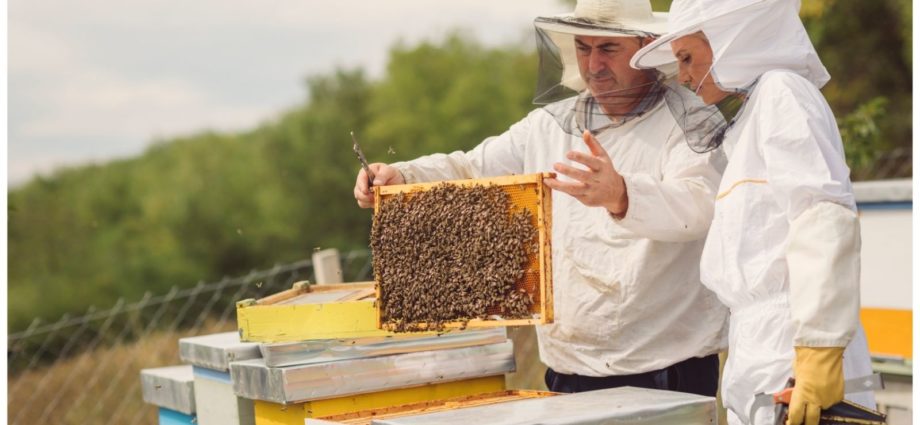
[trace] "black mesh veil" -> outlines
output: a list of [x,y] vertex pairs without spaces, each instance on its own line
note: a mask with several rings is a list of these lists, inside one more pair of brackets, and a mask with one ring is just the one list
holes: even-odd
[[[556,43],[552,40],[550,34],[538,27],[536,32],[538,51],[538,64],[537,83],[533,100],[533,104],[544,105],[577,95],[578,91],[563,80],[564,65],[560,55],[560,50]],[[581,82],[581,77],[577,74],[577,79]]]
[[615,28],[607,24],[595,24],[583,19],[566,16],[559,17],[539,17],[535,19],[536,40],[539,59],[538,80],[533,103],[544,105],[576,95],[584,90],[586,86],[578,67],[576,56],[575,32],[581,35],[592,36],[653,38],[657,35],[642,31]]
[[691,149],[700,153],[709,151],[718,147],[729,124],[716,105],[707,105],[690,90],[679,85],[675,80],[676,64],[670,64],[657,69],[644,70],[645,79],[630,86],[613,85],[598,94],[598,85],[592,85],[593,89],[588,88],[578,67],[575,34],[591,36],[620,37],[638,37],[646,41],[656,36],[647,32],[613,29],[608,24],[601,26],[571,17],[542,17],[535,20],[536,38],[539,59],[538,80],[533,101],[554,116],[561,128],[569,134],[578,135],[587,130],[597,134],[607,129],[620,126],[652,110],[662,102],[666,104],[684,134]]
[[687,143],[692,150],[698,153],[708,152],[721,146],[725,133],[730,125],[716,105],[707,105],[691,90],[671,80],[665,93],[665,101],[672,114],[683,132]]

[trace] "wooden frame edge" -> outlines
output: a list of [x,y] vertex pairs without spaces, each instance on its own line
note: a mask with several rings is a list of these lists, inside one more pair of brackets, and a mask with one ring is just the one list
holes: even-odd
[[[380,196],[393,195],[401,193],[407,193],[430,188],[442,184],[452,184],[466,187],[478,185],[488,185],[501,186],[539,182],[541,177],[545,175],[554,173],[537,173],[530,174],[503,176],[474,179],[466,179],[419,183],[375,187],[375,201],[378,201]],[[375,212],[377,207],[375,202]]]
[[539,210],[541,217],[543,228],[547,230],[540,234],[546,240],[540,241],[541,259],[544,266],[541,270],[542,312],[541,323],[544,324],[554,323],[553,281],[552,260],[552,190],[547,188],[543,181],[546,178],[555,178],[556,173],[544,173],[539,180],[538,187],[541,203]]

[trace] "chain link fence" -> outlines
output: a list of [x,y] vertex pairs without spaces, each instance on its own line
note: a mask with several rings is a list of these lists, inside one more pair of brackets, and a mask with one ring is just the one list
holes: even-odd
[[870,167],[858,168],[851,169],[851,181],[880,180],[902,178],[908,178],[912,177],[912,149],[906,148],[899,148],[889,151],[877,153]]
[[[286,265],[277,265],[267,270],[253,271],[244,276],[182,288],[175,286],[166,294],[155,295],[148,292],[139,300],[131,302],[121,299],[111,308],[98,311],[92,308],[81,316],[64,315],[58,322],[43,324],[37,319],[24,331],[8,335],[8,423],[25,425],[40,424],[157,424],[156,409],[143,403],[139,375],[141,369],[179,364],[178,338],[236,330],[235,302],[247,298],[258,298],[290,288],[295,281],[315,280],[312,260],[304,260]],[[371,281],[371,254],[366,249],[341,255],[343,282]]]

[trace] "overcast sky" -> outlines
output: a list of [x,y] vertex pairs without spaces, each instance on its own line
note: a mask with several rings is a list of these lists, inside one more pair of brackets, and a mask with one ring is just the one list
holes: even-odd
[[558,0],[473,0],[453,1],[395,0],[377,1],[249,0],[188,0],[184,1],[80,0],[63,1],[9,0],[8,9],[8,176],[11,186],[27,180],[37,173],[46,174],[58,166],[83,164],[139,154],[152,142],[205,129],[232,130],[247,129],[304,99],[304,77],[326,73],[338,66],[365,68],[373,78],[381,75],[389,48],[399,39],[412,43],[425,39],[439,40],[450,28],[469,30],[477,40],[493,45],[532,39],[531,22],[536,15],[562,13],[570,8]]

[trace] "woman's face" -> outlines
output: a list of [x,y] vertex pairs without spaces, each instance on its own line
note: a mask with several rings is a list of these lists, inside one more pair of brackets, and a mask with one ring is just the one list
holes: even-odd
[[726,97],[729,93],[721,90],[716,86],[710,72],[712,64],[712,51],[709,43],[701,31],[675,39],[671,43],[671,48],[678,62],[679,68],[678,81],[686,86],[702,98],[703,102],[707,104],[714,104]]

